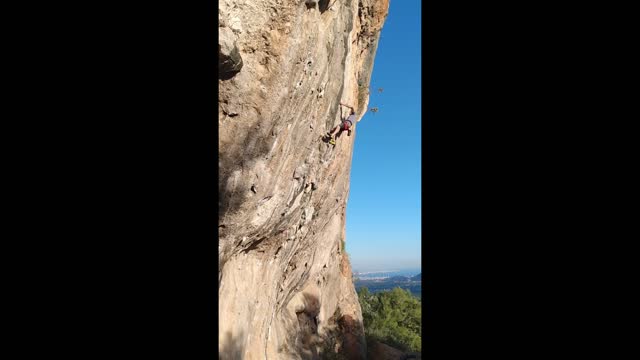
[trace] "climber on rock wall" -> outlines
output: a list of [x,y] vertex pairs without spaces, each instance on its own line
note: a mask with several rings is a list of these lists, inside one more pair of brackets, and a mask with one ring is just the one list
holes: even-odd
[[[335,145],[335,140],[341,135],[343,131],[348,131],[347,135],[350,136],[354,125],[356,121],[356,117],[355,110],[353,107],[346,104],[340,103],[340,105],[350,108],[350,114],[347,118],[342,120],[340,124],[336,126],[327,133],[326,137],[330,139],[329,142],[330,144]],[[334,139],[333,135],[336,131],[338,131]]]

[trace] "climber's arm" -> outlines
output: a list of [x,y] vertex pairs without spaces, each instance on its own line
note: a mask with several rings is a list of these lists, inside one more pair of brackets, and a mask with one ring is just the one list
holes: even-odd
[[353,108],[353,107],[343,103],[339,103],[342,105],[349,108],[354,111],[356,110]]

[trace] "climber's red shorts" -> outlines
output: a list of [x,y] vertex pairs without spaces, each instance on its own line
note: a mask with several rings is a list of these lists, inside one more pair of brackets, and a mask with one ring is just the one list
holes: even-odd
[[343,121],[342,124],[341,130],[349,130],[349,129],[352,125],[350,121],[346,120],[347,121]]

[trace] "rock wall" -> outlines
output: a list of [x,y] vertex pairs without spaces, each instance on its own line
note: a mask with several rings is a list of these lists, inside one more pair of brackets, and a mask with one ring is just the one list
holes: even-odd
[[219,188],[219,354],[222,359],[308,359],[331,358],[364,359],[366,354],[361,312],[353,284],[349,260],[343,248],[345,239],[345,212],[353,147],[359,124],[350,137],[344,132],[337,140],[335,147],[321,140],[321,136],[348,115],[348,109],[340,106],[340,102],[355,106],[359,121],[367,107],[369,83],[380,32],[388,11],[388,0],[221,0],[219,7],[220,30],[219,53]]

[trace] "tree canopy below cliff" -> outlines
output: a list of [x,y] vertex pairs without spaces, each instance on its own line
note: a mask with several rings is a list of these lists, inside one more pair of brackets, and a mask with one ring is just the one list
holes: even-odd
[[363,287],[358,292],[358,296],[362,310],[366,339],[379,341],[406,351],[421,351],[421,303],[419,299],[411,295],[409,291],[399,288],[375,294],[370,293],[367,288]]

